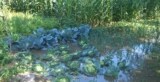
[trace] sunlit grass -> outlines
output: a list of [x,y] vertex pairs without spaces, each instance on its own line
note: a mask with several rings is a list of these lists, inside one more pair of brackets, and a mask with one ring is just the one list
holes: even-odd
[[160,74],[160,70],[156,70],[157,73]]
[[19,34],[28,34],[32,32],[34,31],[32,30],[38,29],[36,28],[42,27],[46,29],[49,29],[54,28],[58,26],[58,23],[55,18],[51,17],[53,18],[47,18],[34,15],[27,13],[13,12],[8,11],[4,12],[4,14],[5,20],[0,21],[0,33],[1,35],[12,34],[10,35]]
[[25,35],[31,34],[34,30],[40,27],[47,29],[56,28],[54,27],[58,26],[58,23],[55,18],[48,18],[42,17],[27,13],[16,12],[12,12],[8,10],[3,10],[3,16],[5,17],[4,21],[2,18],[0,21],[0,53],[0,81],[3,82],[4,79],[4,82],[8,82],[7,79],[16,74],[19,72],[25,71],[24,70],[24,68],[19,68],[14,66],[16,66],[15,63],[17,62],[13,61],[14,59],[14,55],[9,52],[8,45],[3,41],[3,37],[5,37],[9,36],[13,38],[14,39],[18,39],[20,36]]

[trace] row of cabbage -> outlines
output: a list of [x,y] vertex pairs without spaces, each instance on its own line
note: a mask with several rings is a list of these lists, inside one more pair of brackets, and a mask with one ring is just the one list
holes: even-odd
[[[21,69],[21,68],[39,73],[43,75],[45,78],[52,77],[51,80],[58,82],[61,82],[62,79],[65,82],[71,82],[70,78],[72,78],[72,76],[77,76],[80,74],[85,75],[90,77],[94,77],[98,75],[102,75],[112,77],[116,77],[121,69],[126,69],[127,65],[125,61],[120,61],[116,64],[119,66],[113,66],[114,62],[111,60],[112,58],[108,56],[104,56],[92,45],[87,41],[83,41],[85,40],[82,38],[88,39],[89,36],[88,36],[91,29],[89,25],[81,25],[83,26],[72,28],[68,28],[61,30],[54,29],[50,30],[45,30],[42,28],[40,28],[35,31],[34,31],[32,35],[23,37],[17,41],[10,41],[11,46],[10,46],[12,50],[22,51],[29,50],[37,49],[42,50],[47,50],[48,52],[44,55],[39,55],[24,53],[18,53],[15,58],[16,58],[18,68]],[[68,44],[72,43],[78,47],[79,47],[79,50],[75,50],[74,53],[71,45]]]
[[24,36],[22,37],[17,41],[13,41],[10,39],[8,39],[8,44],[12,44],[10,46],[13,51],[23,51],[33,49],[45,50],[49,48],[54,47],[62,43],[73,42],[77,42],[77,40],[82,38],[83,37],[88,38],[88,35],[91,28],[89,25],[82,25],[79,27],[71,28],[67,28],[62,30],[54,29],[49,30],[45,30],[42,28],[40,28],[33,32],[34,33],[28,36]]

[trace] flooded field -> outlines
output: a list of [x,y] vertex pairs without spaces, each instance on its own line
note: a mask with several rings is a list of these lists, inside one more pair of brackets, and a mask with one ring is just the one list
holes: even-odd
[[[88,40],[88,36],[86,36],[89,32],[89,27],[84,28],[80,26],[79,30],[88,29],[84,34],[80,32],[76,33],[78,28],[71,28],[63,30],[58,30],[54,29],[50,31],[50,30],[46,32],[42,29],[38,29],[36,34],[31,35],[28,37],[24,37],[17,42],[16,42],[10,47],[13,51],[17,50],[24,51],[29,50],[25,52],[15,54],[15,59],[18,69],[23,69],[26,73],[19,74],[13,77],[14,78],[10,82],[14,81],[15,82],[42,82],[40,81],[47,82],[159,82],[160,74],[159,54],[160,47],[156,43],[155,45],[155,40],[148,40],[135,37],[131,38],[125,34],[123,38],[120,34],[104,36],[100,36],[108,38],[102,38],[98,39],[94,36]],[[86,37],[86,40],[78,40],[79,36]],[[72,32],[77,35],[73,36],[75,37],[70,37]],[[39,34],[41,31],[44,33],[40,37]],[[51,32],[53,35],[47,33]],[[106,35],[105,33],[101,35]]]
[[[156,53],[152,53],[153,44],[151,43],[141,43],[128,47],[124,47],[117,49],[112,49],[106,52],[100,56],[100,60],[104,60],[106,57],[111,59],[107,62],[109,62],[109,65],[106,67],[102,67],[96,76],[87,76],[84,74],[73,75],[69,75],[70,78],[71,76],[71,82],[159,82],[160,80],[160,63],[157,62],[160,62],[160,54]],[[44,55],[44,52],[32,52],[35,54],[39,54],[43,53]],[[107,74],[106,72],[107,70]]]
[[[160,62],[159,56],[158,55],[160,54],[155,54],[153,55],[150,50],[152,49],[153,45],[151,44],[138,44],[131,47],[125,47],[121,49],[117,50],[112,50],[107,52],[106,55],[112,56],[111,59],[112,57],[111,61],[115,69],[113,67],[112,69],[108,67],[106,68],[101,69],[104,70],[113,70],[113,72],[117,72],[118,76],[117,77],[113,77],[100,75],[100,74],[95,77],[87,77],[83,75],[76,76],[75,80],[71,81],[74,82],[159,82],[160,80],[160,64],[155,62]],[[125,66],[127,66],[123,69],[121,69],[118,71],[116,70],[120,67],[118,67],[120,61],[125,62]],[[105,55],[101,57],[103,58]]]

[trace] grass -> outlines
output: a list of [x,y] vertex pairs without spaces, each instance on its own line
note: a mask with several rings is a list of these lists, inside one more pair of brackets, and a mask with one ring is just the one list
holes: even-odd
[[[131,45],[134,43],[141,41],[143,42],[147,39],[151,39],[156,37],[158,32],[160,32],[160,28],[157,32],[157,27],[158,29],[160,24],[160,18],[156,18],[158,19],[144,20],[133,20],[129,22],[127,21],[123,21],[108,23],[107,25],[103,26],[96,27],[92,28],[92,29],[89,36],[89,40],[97,49],[103,53],[104,52],[108,49],[123,47]],[[27,13],[21,13],[6,11],[4,15],[5,15],[5,20],[1,20],[0,23],[0,37],[11,36],[16,39],[17,39],[22,35],[27,35],[31,33],[36,29],[39,27],[44,27],[45,29],[58,28],[62,28],[59,22],[56,18],[46,18],[34,15]],[[9,67],[13,62],[14,58],[9,51],[7,47],[9,46],[3,43],[5,42],[1,39],[0,42],[0,81],[3,82],[2,79],[7,79],[21,71],[23,69],[17,69],[17,67],[13,65],[13,67]]]
[[15,67],[13,66],[15,65],[12,65],[13,58],[11,54],[9,54],[9,51],[7,49],[7,44],[6,46],[2,40],[0,42],[0,81],[3,82],[4,79],[8,79],[10,77],[14,74],[16,74],[16,70],[17,71]]
[[[140,18],[152,18],[156,17],[156,13],[159,13],[160,7],[159,8],[160,3],[159,0],[135,0],[92,0],[68,0],[66,1],[62,0],[35,0],[29,1],[13,0],[9,0],[9,2],[5,4],[8,5],[10,9],[17,11],[36,13],[38,12],[40,14],[47,16],[52,16],[57,17],[60,21],[61,19],[61,24],[74,24],[69,21],[78,21],[75,23],[85,23],[93,25],[102,25],[106,23],[107,22],[115,21],[130,20],[135,18],[139,19]],[[52,1],[53,1],[55,2],[53,3]]]
[[46,29],[50,29],[54,27],[58,26],[58,23],[55,18],[46,18],[34,15],[27,13],[20,13],[19,11],[19,13],[7,11],[7,12],[4,13],[5,20],[0,21],[0,34],[3,35],[7,34],[7,32],[11,34],[11,35],[18,34],[16,33],[21,34],[25,34],[23,35],[29,34],[39,27],[42,27]]
[[58,26],[58,23],[55,18],[46,18],[30,14],[29,13],[11,12],[7,10],[5,10],[4,9],[3,14],[5,18],[4,20],[2,19],[0,19],[0,51],[0,82],[3,82],[4,79],[4,82],[8,81],[8,77],[9,78],[14,75],[20,72],[24,71],[24,69],[22,68],[18,68],[17,65],[14,64],[18,63],[13,60],[15,59],[14,55],[9,52],[8,46],[3,40],[4,37],[9,36],[16,40],[17,39],[21,36],[30,34],[36,29],[40,27],[42,27],[46,29],[56,28],[60,28],[56,26]]

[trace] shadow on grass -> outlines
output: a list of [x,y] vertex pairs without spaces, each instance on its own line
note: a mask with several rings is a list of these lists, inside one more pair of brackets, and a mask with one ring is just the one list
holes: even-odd
[[149,41],[156,38],[157,32],[156,30],[158,26],[156,26],[160,23],[155,20],[150,21],[146,21],[142,20],[144,21],[128,22],[118,22],[110,26],[106,27],[101,27],[93,28],[90,34],[89,41],[101,51],[102,53],[106,51],[107,50],[115,48],[119,48],[131,46],[135,44],[144,42]]

